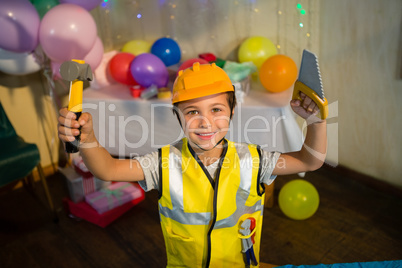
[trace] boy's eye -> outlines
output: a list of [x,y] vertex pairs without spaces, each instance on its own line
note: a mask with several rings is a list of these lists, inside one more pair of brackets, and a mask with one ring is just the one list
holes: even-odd
[[215,112],[220,112],[222,110],[218,108],[213,108],[212,111]]
[[198,114],[198,111],[194,110],[190,111],[186,114],[193,115]]

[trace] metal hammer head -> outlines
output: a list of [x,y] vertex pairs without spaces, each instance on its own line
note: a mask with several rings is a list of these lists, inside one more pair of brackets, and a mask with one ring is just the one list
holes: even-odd
[[66,61],[61,64],[60,69],[60,74],[63,79],[69,81],[79,80],[84,81],[92,81],[93,77],[91,68],[90,68],[89,64],[83,63],[79,63],[75,61]]

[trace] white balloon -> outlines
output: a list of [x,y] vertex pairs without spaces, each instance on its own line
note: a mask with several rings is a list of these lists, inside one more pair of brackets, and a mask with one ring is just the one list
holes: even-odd
[[32,53],[17,53],[1,49],[0,50],[0,71],[8,74],[15,75],[24,75],[33,73],[39,71],[41,68],[40,64],[37,61]]

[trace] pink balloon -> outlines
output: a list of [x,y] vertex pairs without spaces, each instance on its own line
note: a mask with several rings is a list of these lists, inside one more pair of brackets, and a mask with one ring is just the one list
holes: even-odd
[[0,47],[8,51],[17,52],[31,52],[38,46],[38,31],[40,23],[40,18],[38,13],[34,6],[27,0],[10,0],[6,1],[2,0],[0,3]]
[[72,4],[60,4],[48,11],[43,18],[39,30],[39,40],[45,53],[52,61],[61,62],[67,61],[73,59],[83,59],[90,51],[94,45],[97,37],[97,30],[95,22],[90,13],[82,7]]
[[84,8],[89,11],[93,9],[99,5],[102,1],[103,0],[59,0],[59,1],[61,4],[66,3],[75,4],[80,6]]
[[51,64],[52,74],[53,78],[57,78],[62,79],[61,75],[60,74],[60,67],[62,63],[58,62],[53,62],[52,60]]
[[104,52],[104,49],[103,44],[99,37],[97,37],[95,43],[93,47],[88,54],[84,57],[85,63],[88,63],[91,67],[92,71],[94,71],[100,64],[102,60]]

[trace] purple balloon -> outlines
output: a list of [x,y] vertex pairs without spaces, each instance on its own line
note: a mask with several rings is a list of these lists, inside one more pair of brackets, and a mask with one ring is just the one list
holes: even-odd
[[6,1],[2,0],[0,3],[0,48],[10,51],[19,53],[32,51],[38,46],[38,33],[40,22],[40,18],[38,13],[34,6],[27,0],[12,0]]
[[59,0],[60,3],[68,3],[78,5],[84,8],[88,11],[92,10],[93,9],[99,5],[102,1],[103,0]]
[[82,7],[72,4],[59,4],[47,12],[43,18],[39,30],[39,37],[40,43],[45,53],[52,61],[61,62],[67,61],[73,59],[77,59],[82,60],[90,51],[94,46],[97,36],[97,29],[95,21],[89,12]]
[[144,53],[135,57],[130,66],[130,71],[134,78],[140,85],[144,87],[148,87],[154,84],[158,87],[164,87],[167,85],[169,76],[168,71],[165,65],[162,60],[158,57],[150,53]]

